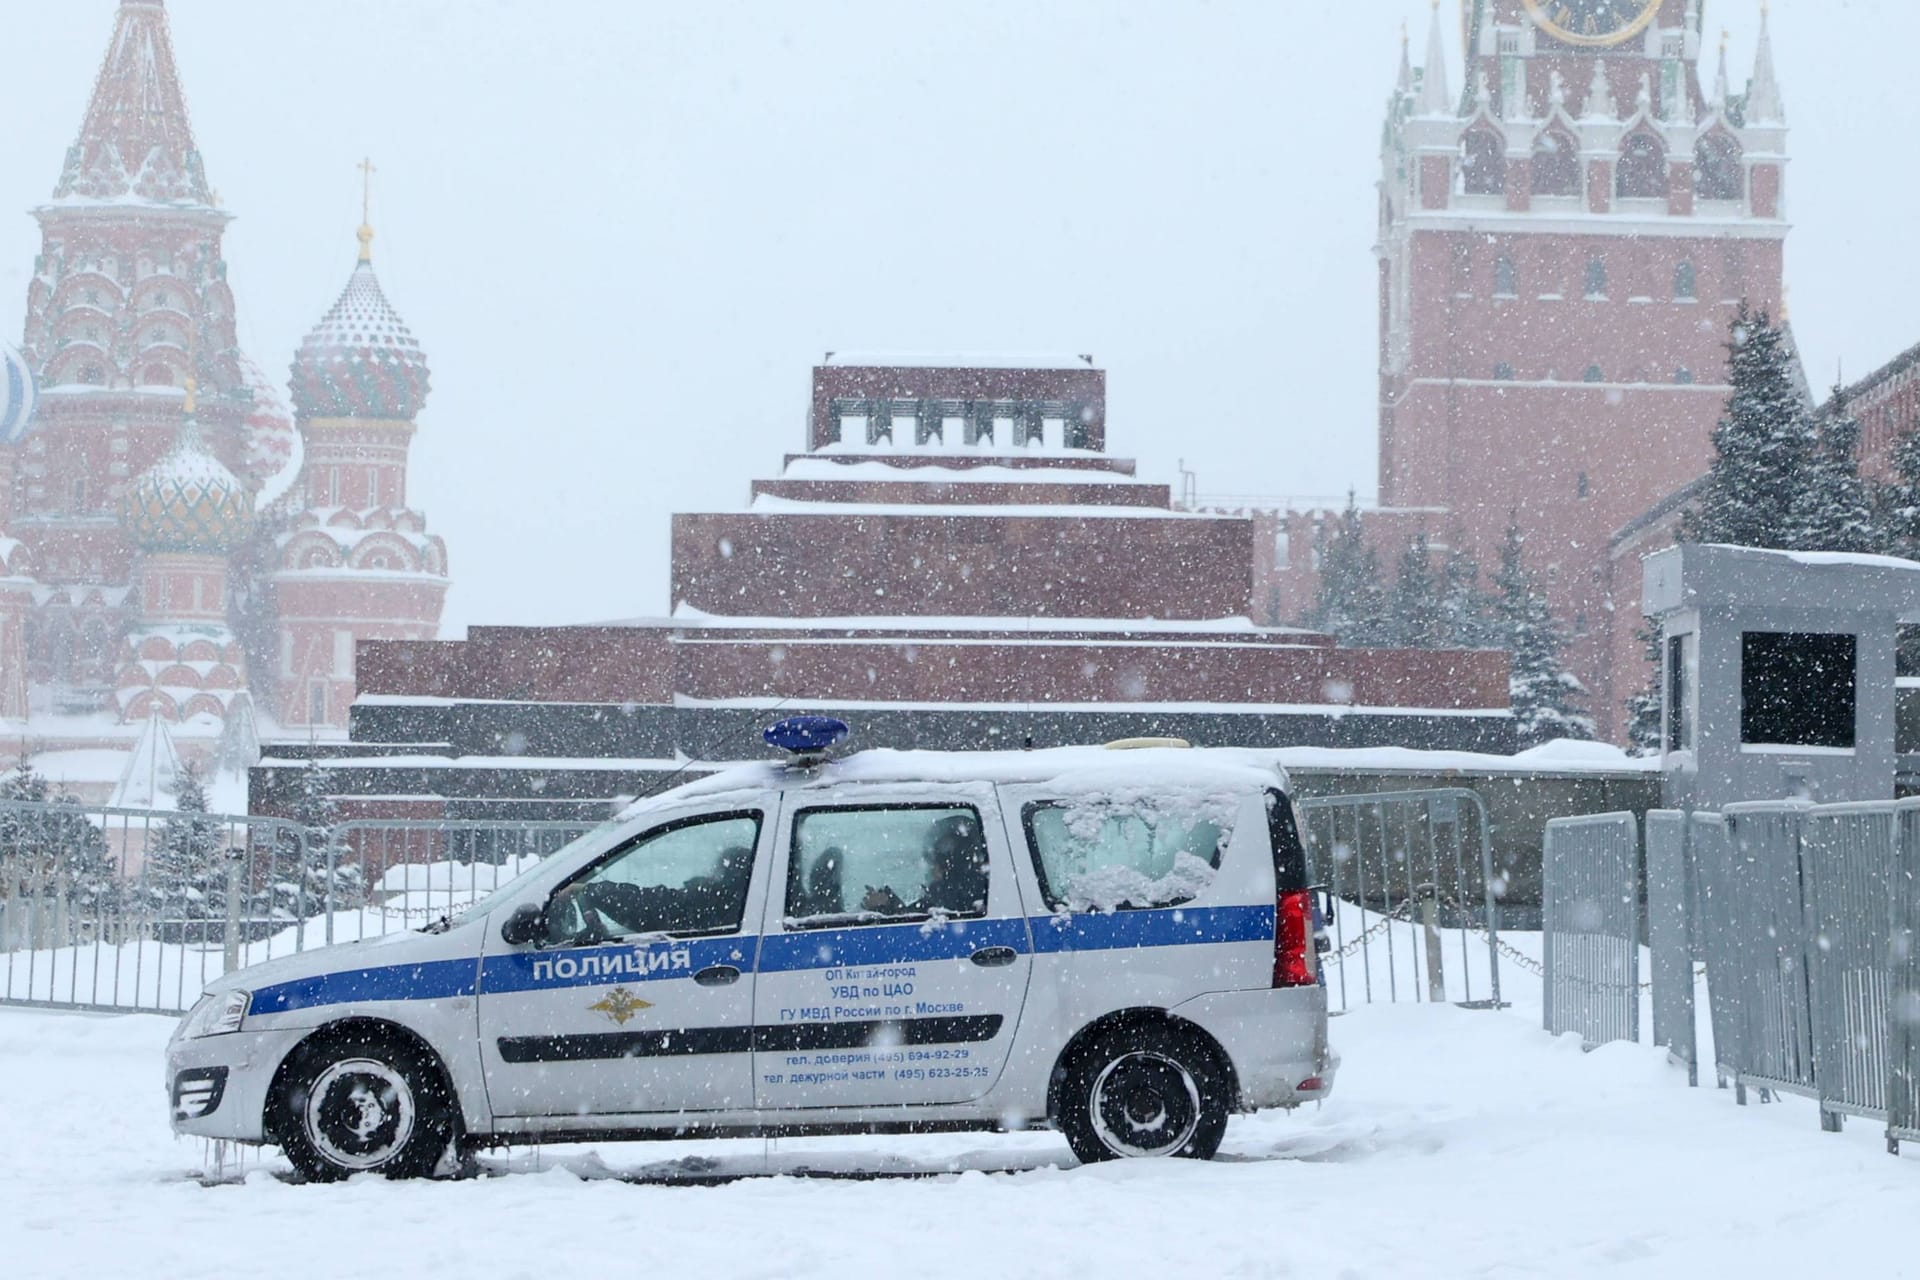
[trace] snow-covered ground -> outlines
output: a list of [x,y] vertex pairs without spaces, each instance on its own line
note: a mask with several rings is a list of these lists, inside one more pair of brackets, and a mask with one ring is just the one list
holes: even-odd
[[[0,1151],[0,1255],[8,1276],[450,1276],[523,1277],[649,1275],[717,1277],[980,1276],[1688,1276],[1920,1275],[1911,1211],[1920,1193],[1920,1153],[1890,1158],[1872,1124],[1854,1121],[1841,1136],[1821,1134],[1809,1102],[1736,1108],[1730,1092],[1689,1088],[1659,1050],[1617,1044],[1589,1054],[1537,1030],[1537,1006],[1496,1013],[1404,1004],[1361,1008],[1332,1024],[1345,1064],[1335,1097],[1316,1111],[1235,1119],[1221,1160],[1074,1167],[1063,1142],[1049,1134],[547,1148],[488,1157],[486,1177],[455,1183],[291,1186],[275,1154],[217,1178],[205,1145],[169,1136],[160,1066],[169,1019],[0,1009]],[[693,1177],[808,1169],[917,1174],[862,1182],[761,1176],[717,1185],[685,1185]]]

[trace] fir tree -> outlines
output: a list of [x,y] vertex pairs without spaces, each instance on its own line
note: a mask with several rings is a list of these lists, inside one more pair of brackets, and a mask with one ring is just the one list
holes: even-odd
[[1556,738],[1591,739],[1596,735],[1594,722],[1578,708],[1586,693],[1579,680],[1566,670],[1562,658],[1567,642],[1524,562],[1523,539],[1516,521],[1509,524],[1494,581],[1493,621],[1498,643],[1509,651],[1511,660],[1510,695],[1522,750]]
[[1436,642],[1439,647],[1472,649],[1492,647],[1488,601],[1480,585],[1481,568],[1472,553],[1465,548],[1463,535],[1457,530],[1450,536],[1447,553],[1441,571],[1439,614]]
[[1647,684],[1638,692],[1628,698],[1625,705],[1628,717],[1627,734],[1629,745],[1642,755],[1656,755],[1662,750],[1663,696],[1661,687],[1662,659],[1659,633],[1650,621],[1644,621],[1636,636],[1645,645],[1645,659],[1648,676]]
[[1875,493],[1875,502],[1883,548],[1887,553],[1912,559],[1920,558],[1920,421],[1915,421],[1899,437],[1892,448],[1890,476]]
[[1344,646],[1376,646],[1385,642],[1388,633],[1387,602],[1379,581],[1380,575],[1376,554],[1366,539],[1363,520],[1352,492],[1332,531],[1323,523],[1318,535],[1320,565],[1318,589],[1313,611],[1305,621],[1308,627],[1334,636]]
[[204,920],[224,916],[228,900],[228,859],[222,823],[208,816],[208,799],[196,770],[188,767],[180,776],[176,813],[164,822],[148,849],[144,888],[149,904],[166,920]]
[[1879,551],[1882,543],[1866,483],[1860,477],[1858,455],[1860,424],[1850,415],[1846,390],[1836,386],[1820,424],[1815,447],[1793,505],[1787,536],[1780,545],[1793,549],[1856,553]]
[[1387,643],[1396,647],[1431,649],[1439,647],[1443,621],[1440,590],[1435,578],[1427,535],[1417,533],[1399,559],[1394,588],[1387,607]]
[[1793,542],[1795,502],[1806,483],[1815,456],[1816,440],[1809,413],[1795,385],[1784,335],[1764,311],[1753,312],[1743,303],[1732,323],[1729,342],[1731,395],[1712,437],[1716,453],[1699,504],[1687,514],[1682,526],[1682,540],[1764,547],[1788,546]]
[[296,849],[297,842],[288,840],[277,863],[271,904],[275,914],[283,918],[299,918],[358,907],[365,902],[365,871],[357,861],[344,857],[334,864],[333,831],[339,820],[331,773],[314,760],[309,760],[301,771],[300,786],[287,817],[302,829],[305,849]]
[[63,895],[82,908],[106,907],[117,897],[115,866],[102,830],[81,811],[78,800],[62,787],[56,787],[33,767],[31,758],[24,756],[0,783],[0,802],[24,802],[24,806],[0,805],[0,880],[14,879]]

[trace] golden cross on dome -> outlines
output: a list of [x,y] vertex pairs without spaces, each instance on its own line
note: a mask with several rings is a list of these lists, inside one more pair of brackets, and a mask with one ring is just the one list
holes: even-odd
[[370,158],[366,158],[357,166],[363,174],[363,220],[358,232],[361,245],[360,262],[371,262],[371,246],[374,236],[370,216],[372,179],[377,170]]

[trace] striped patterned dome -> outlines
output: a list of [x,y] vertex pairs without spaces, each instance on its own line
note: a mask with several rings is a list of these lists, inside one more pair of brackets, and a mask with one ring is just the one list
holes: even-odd
[[0,444],[14,444],[24,437],[32,421],[37,402],[37,383],[32,371],[18,352],[10,347],[0,346]]
[[128,491],[123,506],[123,519],[138,544],[148,552],[226,554],[242,543],[251,530],[254,515],[251,495],[244,483],[219,461],[204,443],[196,421],[189,417],[175,445],[151,468],[138,477]]
[[301,418],[351,418],[413,421],[423,407],[430,388],[429,370],[423,349],[385,297],[367,257],[363,255],[339,301],[305,340],[291,369],[294,407]]

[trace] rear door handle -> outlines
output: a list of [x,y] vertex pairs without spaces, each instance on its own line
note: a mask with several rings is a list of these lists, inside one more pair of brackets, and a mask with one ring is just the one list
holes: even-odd
[[1000,967],[1014,963],[1018,958],[1019,953],[1012,947],[1004,946],[991,946],[974,951],[970,957],[973,963],[982,967]]
[[701,970],[693,975],[693,980],[699,985],[711,987],[731,985],[741,977],[741,972],[738,968],[727,965],[715,965]]

